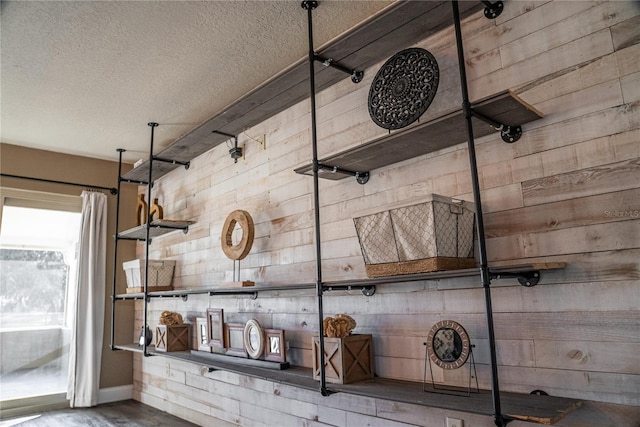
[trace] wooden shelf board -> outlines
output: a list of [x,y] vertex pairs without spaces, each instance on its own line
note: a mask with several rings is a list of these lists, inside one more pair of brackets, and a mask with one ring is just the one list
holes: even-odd
[[[480,272],[479,268],[432,272],[363,279],[354,279],[339,281],[323,282],[323,290],[329,291],[337,287],[363,287],[395,283],[462,277],[479,276]],[[209,288],[163,291],[153,291],[148,293],[149,298],[161,298],[180,297],[199,294],[222,295],[252,294],[256,293],[315,289],[315,283],[304,283],[302,284],[278,285],[270,285],[266,284],[250,287],[226,288]],[[549,262],[545,263],[522,264],[502,266],[489,266],[490,272],[495,274],[514,273],[533,271],[560,269],[567,267],[565,262]],[[137,293],[116,294],[116,299],[140,299],[145,297],[143,292]]]
[[[122,180],[126,181],[129,180],[136,182],[145,183],[149,180],[149,161],[147,160],[137,167],[130,170],[122,176]],[[174,170],[185,166],[178,164],[158,161],[156,160],[153,164],[152,182]]]
[[[346,385],[331,385],[331,388],[344,392],[365,396],[438,408],[472,413],[490,416],[493,415],[491,392],[487,390],[482,390],[478,393],[472,393],[468,396],[459,396],[439,393],[429,385],[424,392],[422,383],[411,382],[379,378]],[[505,392],[500,393],[503,414],[513,418],[548,425],[556,423],[569,414],[582,406],[582,401],[575,399]]]
[[202,352],[200,351],[191,350],[190,352],[184,352],[184,357],[192,357],[197,360],[205,359],[209,363],[222,363],[227,364],[240,365],[244,367],[251,366],[264,369],[275,370],[285,370],[290,368],[289,362],[277,362],[255,359],[230,356],[222,354]]
[[[478,414],[489,416],[493,415],[491,393],[487,390],[481,390],[478,394],[473,393],[469,396],[458,396],[424,391],[422,383],[379,378],[375,378],[351,384],[328,384],[328,388],[332,391],[425,406]],[[319,381],[313,379],[311,368],[293,367],[284,370],[269,369],[258,366],[248,359],[219,355],[211,355],[199,352],[171,352],[169,353],[153,353],[154,355],[163,356],[240,374],[311,390],[320,390]],[[583,405],[582,401],[574,399],[546,396],[501,392],[501,400],[504,414],[517,419],[544,424],[554,424]]]
[[[114,347],[119,350],[128,351],[136,353],[143,353],[143,347],[137,344],[125,344],[123,345],[115,345]],[[147,346],[147,352],[152,352],[150,351],[155,350],[155,346]]]
[[[451,278],[480,276],[480,267],[467,269],[430,272],[391,276],[374,278],[338,281],[324,282],[322,287],[329,288],[339,286],[368,286],[394,283],[420,281],[421,280],[433,280]],[[490,273],[499,274],[524,272],[538,270],[546,270],[561,269],[566,267],[566,263],[560,262],[555,262],[551,263],[542,263],[522,264],[503,266],[489,266]]]
[[[317,54],[351,69],[364,70],[388,58],[400,50],[410,46],[434,33],[452,25],[452,14],[450,1],[417,1],[413,2],[397,2],[375,16],[316,50]],[[280,73],[248,93],[158,153],[156,157],[184,162],[188,161],[228,140],[225,136],[215,134],[211,131],[219,131],[229,134],[236,135],[309,97],[309,65],[305,56]],[[316,90],[319,91],[350,77],[344,73],[316,62],[315,67]],[[148,181],[149,164],[148,160],[126,174],[124,178],[139,181]],[[169,172],[183,166],[154,161],[153,181]],[[464,0],[459,2],[460,13],[463,18],[481,9],[481,2]],[[316,13],[322,13],[321,5]],[[378,70],[367,70],[372,73]]]
[[[462,110],[458,110],[429,121],[412,125],[404,129],[393,132],[353,148],[320,160],[321,164],[355,172],[369,172],[379,168],[423,155],[435,151],[468,141]],[[475,111],[506,125],[520,125],[542,118],[541,114],[510,91],[505,91],[473,104]],[[474,139],[498,132],[492,127],[474,116],[473,121]],[[340,180],[351,176],[320,169],[318,177],[334,180]],[[312,175],[312,163],[295,169],[295,173]]]
[[[148,297],[153,298],[160,298],[181,297],[191,295],[205,294],[214,295],[226,295],[253,294],[261,292],[271,292],[296,290],[315,289],[315,284],[310,283],[306,284],[276,285],[263,284],[258,286],[230,288],[211,288],[191,289],[164,291],[153,291],[148,293]],[[139,299],[145,297],[141,291],[140,293],[134,293],[120,294],[116,295],[116,299]]]
[[[153,238],[179,230],[187,230],[189,226],[195,223],[195,221],[169,220],[156,220],[151,222],[149,233],[149,237]],[[144,240],[146,237],[146,225],[141,225],[122,232],[118,234],[118,237],[124,239],[137,239]]]

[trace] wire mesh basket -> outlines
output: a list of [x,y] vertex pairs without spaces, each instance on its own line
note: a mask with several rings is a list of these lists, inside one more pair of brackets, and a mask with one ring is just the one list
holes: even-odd
[[391,205],[372,213],[366,212],[359,214],[353,219],[364,259],[367,277],[379,277],[393,275],[457,269],[474,267],[476,263],[474,257],[474,229],[475,215],[472,203],[433,194],[427,198],[407,203]]
[[[149,260],[149,269],[148,291],[158,291],[171,290],[173,277],[176,264],[176,260]],[[123,263],[127,284],[127,293],[142,292],[145,280],[145,264],[144,259],[136,259]]]

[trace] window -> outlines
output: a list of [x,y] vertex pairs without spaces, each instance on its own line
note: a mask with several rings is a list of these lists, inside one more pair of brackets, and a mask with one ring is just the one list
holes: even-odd
[[[73,312],[73,300],[76,271],[76,250],[79,234],[82,202],[80,197],[2,188],[0,192],[0,292],[1,383],[1,400],[29,397],[34,394],[51,394],[65,391],[68,366],[68,345],[71,334],[70,326]],[[30,382],[30,378],[39,380],[37,385]]]
[[66,326],[70,320],[68,298],[69,284],[75,275],[76,246],[79,233],[81,202],[79,197],[4,189],[2,193],[2,209],[0,227],[0,301],[0,329],[20,329],[47,326]]

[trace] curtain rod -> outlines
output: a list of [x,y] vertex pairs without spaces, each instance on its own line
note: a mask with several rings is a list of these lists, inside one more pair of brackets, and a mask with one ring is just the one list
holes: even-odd
[[31,177],[0,173],[0,176],[5,177],[22,179],[43,182],[58,184],[68,185],[82,187],[90,189],[108,190],[112,195],[117,195],[119,191],[115,188],[112,188],[100,186],[84,184],[80,184],[76,183],[62,181]]

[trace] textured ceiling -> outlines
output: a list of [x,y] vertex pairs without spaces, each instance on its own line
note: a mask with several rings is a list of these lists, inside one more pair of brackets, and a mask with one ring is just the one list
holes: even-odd
[[[297,1],[1,1],[1,142],[58,152],[112,160],[117,159],[116,148],[126,148],[125,160],[132,162],[148,154],[148,122],[155,121],[163,125],[157,130],[156,145],[158,151],[222,110],[228,105],[271,77],[307,55],[307,14]],[[313,14],[315,47],[317,48],[386,7],[391,1],[322,1]]]

